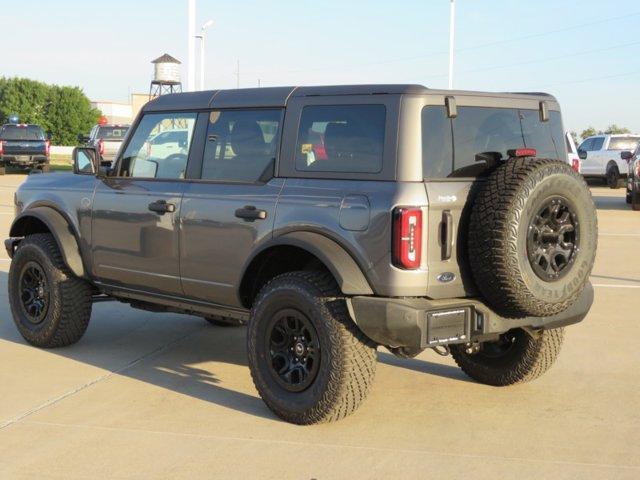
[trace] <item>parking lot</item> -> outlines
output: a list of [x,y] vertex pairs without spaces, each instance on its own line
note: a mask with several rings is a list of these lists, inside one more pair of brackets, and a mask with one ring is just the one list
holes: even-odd
[[[338,423],[299,428],[279,420],[266,408],[253,387],[245,359],[244,329],[215,327],[197,317],[143,312],[112,301],[95,305],[89,331],[77,345],[57,350],[40,350],[27,345],[14,327],[7,300],[8,256],[0,252],[0,478],[272,478],[285,479],[470,477],[475,478],[640,479],[640,350],[636,343],[640,333],[639,315],[640,275],[640,215],[624,203],[624,191],[592,186],[599,217],[599,250],[592,278],[596,294],[595,304],[585,322],[567,329],[563,351],[553,369],[535,382],[510,388],[497,388],[470,382],[448,357],[441,357],[429,350],[413,360],[401,360],[380,348],[377,378],[372,394],[355,414]],[[5,237],[13,217],[13,194],[24,175],[0,176],[0,231]]]

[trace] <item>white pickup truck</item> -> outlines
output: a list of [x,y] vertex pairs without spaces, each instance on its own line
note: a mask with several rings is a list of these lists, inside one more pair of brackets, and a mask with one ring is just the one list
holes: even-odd
[[586,177],[597,177],[606,179],[607,185],[611,188],[621,188],[624,184],[624,179],[627,175],[628,167],[627,162],[621,158],[622,151],[634,151],[640,140],[640,135],[620,134],[605,134],[588,137],[584,140],[577,149],[581,160],[581,173]]
[[81,144],[96,148],[100,155],[102,160],[106,162],[112,162],[118,152],[128,130],[131,125],[111,124],[99,124],[94,126],[88,136],[79,134],[78,139]]

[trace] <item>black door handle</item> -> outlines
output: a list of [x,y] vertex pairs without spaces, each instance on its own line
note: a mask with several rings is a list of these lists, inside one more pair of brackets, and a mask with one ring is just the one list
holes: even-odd
[[148,209],[151,211],[162,215],[166,213],[171,213],[175,212],[175,205],[171,203],[168,203],[164,200],[159,200],[154,202],[153,202],[148,205]]
[[268,213],[264,210],[260,210],[253,206],[246,206],[236,210],[234,215],[238,218],[242,218],[249,221],[260,220],[266,219]]
[[442,216],[443,231],[442,240],[442,259],[447,260],[451,258],[453,242],[453,218],[451,212],[448,210],[444,210]]

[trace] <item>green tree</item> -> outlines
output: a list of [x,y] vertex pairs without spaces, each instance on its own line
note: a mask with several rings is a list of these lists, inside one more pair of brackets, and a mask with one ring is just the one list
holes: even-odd
[[50,92],[50,101],[47,111],[47,127],[52,132],[54,144],[65,145],[74,145],[77,141],[77,137],[78,133],[86,132],[95,124],[100,116],[100,111],[92,107],[89,100],[79,87],[58,86],[52,86]]
[[619,127],[617,124],[613,123],[615,124],[610,124],[607,128],[603,133],[606,134],[627,134],[632,132],[627,128],[625,127]]
[[594,128],[591,126],[581,132],[580,135],[581,139],[583,140],[591,136],[597,135],[599,132]]
[[45,131],[52,131],[52,143],[59,145],[74,145],[77,141],[77,134],[88,131],[97,121],[100,115],[100,111],[91,107],[89,100],[79,87],[74,87],[51,85],[25,78],[2,78],[0,80],[0,122],[5,123],[10,115],[15,114],[25,123],[35,123],[41,125]]

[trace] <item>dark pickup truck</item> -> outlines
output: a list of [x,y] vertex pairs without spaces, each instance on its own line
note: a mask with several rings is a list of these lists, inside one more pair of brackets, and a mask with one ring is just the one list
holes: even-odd
[[5,167],[10,166],[14,166],[22,169],[37,168],[47,172],[49,166],[50,136],[45,134],[43,130],[39,125],[31,124],[4,124],[0,131],[0,175],[5,174]]

